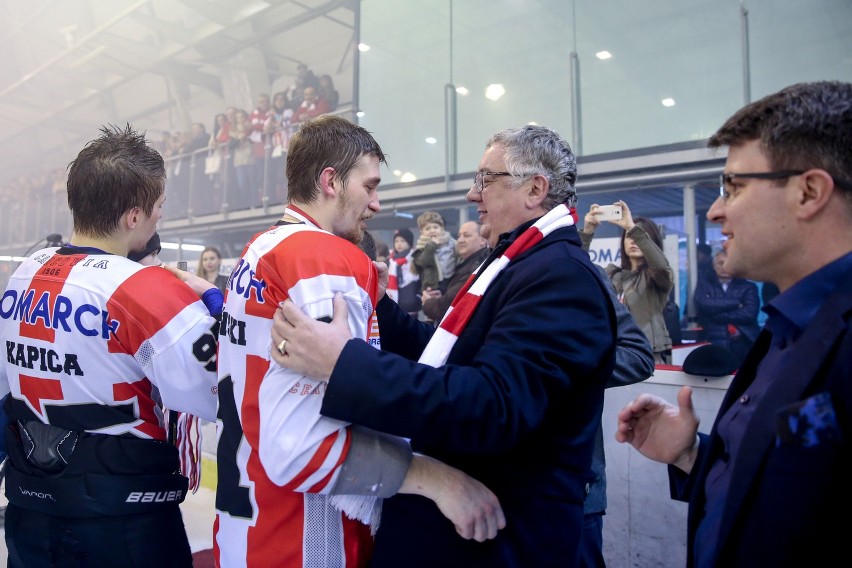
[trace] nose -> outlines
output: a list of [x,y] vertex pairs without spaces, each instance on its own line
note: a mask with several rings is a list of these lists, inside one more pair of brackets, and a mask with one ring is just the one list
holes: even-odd
[[481,193],[477,189],[476,184],[473,184],[468,191],[466,195],[467,201],[472,202],[481,201]]
[[706,217],[709,221],[720,224],[723,216],[722,211],[724,207],[724,203],[722,200],[721,196],[716,198],[716,199],[712,204],[706,215]]

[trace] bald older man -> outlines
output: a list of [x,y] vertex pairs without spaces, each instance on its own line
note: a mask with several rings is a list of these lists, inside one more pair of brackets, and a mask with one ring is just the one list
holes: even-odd
[[421,295],[423,314],[431,321],[440,322],[456,295],[473,272],[488,257],[487,241],[480,233],[480,224],[475,221],[469,221],[461,224],[457,237],[457,247],[458,263],[454,273],[448,283],[446,293],[443,293],[439,290],[426,290]]

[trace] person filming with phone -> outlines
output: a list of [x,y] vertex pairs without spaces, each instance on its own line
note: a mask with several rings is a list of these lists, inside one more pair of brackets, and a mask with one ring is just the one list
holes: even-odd
[[657,225],[649,219],[638,217],[634,219],[627,203],[620,199],[609,206],[593,203],[585,216],[583,229],[580,234],[584,249],[588,251],[595,232],[603,219],[622,228],[620,248],[620,266],[612,263],[605,268],[616,290],[619,299],[627,308],[653,347],[655,364],[670,363],[672,342],[667,329],[663,312],[673,285],[673,272],[662,250],[662,235]]

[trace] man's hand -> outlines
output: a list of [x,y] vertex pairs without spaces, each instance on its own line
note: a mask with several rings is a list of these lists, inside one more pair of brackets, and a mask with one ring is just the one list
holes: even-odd
[[418,494],[433,500],[443,515],[453,523],[458,533],[462,538],[475,540],[479,542],[495,538],[499,530],[506,526],[505,516],[496,495],[483,484],[459,470],[427,456],[415,453],[410,467],[399,493]]
[[217,287],[215,285],[202,277],[190,272],[181,270],[166,264],[162,264],[161,267],[167,270],[180,280],[187,284],[200,298],[207,290]]
[[650,394],[643,394],[626,405],[618,414],[618,423],[615,438],[618,442],[629,443],[647,458],[666,464],[672,464],[689,474],[697,456],[697,432],[699,420],[695,414],[691,399],[692,388],[683,386],[678,393],[678,406],[674,406],[661,398]]
[[442,296],[442,292],[439,290],[434,290],[428,287],[421,294],[421,303],[424,304],[429,300],[434,298],[438,298]]
[[378,288],[377,303],[385,295],[389,280],[389,269],[387,263],[378,261],[372,261],[377,270],[378,278]]
[[309,317],[289,299],[282,303],[273,316],[273,324],[271,334],[272,344],[270,354],[274,361],[283,366],[315,380],[328,381],[336,363],[347,341],[352,338],[348,322],[348,310],[344,296],[340,292],[334,294],[333,305],[333,318],[331,323],[320,322]]

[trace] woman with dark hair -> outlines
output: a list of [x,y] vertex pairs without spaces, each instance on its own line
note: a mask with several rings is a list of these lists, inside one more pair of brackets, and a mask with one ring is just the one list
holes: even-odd
[[334,87],[333,81],[330,75],[326,74],[319,77],[319,88],[318,95],[325,100],[328,106],[328,112],[334,111],[338,107],[339,101],[339,93]]
[[[649,219],[639,217],[634,219],[626,203],[620,200],[613,203],[621,208],[622,216],[606,220],[622,228],[620,251],[620,266],[610,263],[605,269],[616,290],[619,299],[628,309],[639,327],[648,338],[654,351],[655,363],[670,363],[672,342],[667,329],[664,312],[673,284],[673,272],[663,252],[663,239],[659,227]],[[593,204],[584,219],[584,227],[580,234],[584,249],[588,249],[600,221],[599,204]]]
[[201,253],[196,271],[197,275],[212,283],[224,293],[228,280],[227,276],[220,274],[221,258],[221,253],[216,247],[208,246]]

